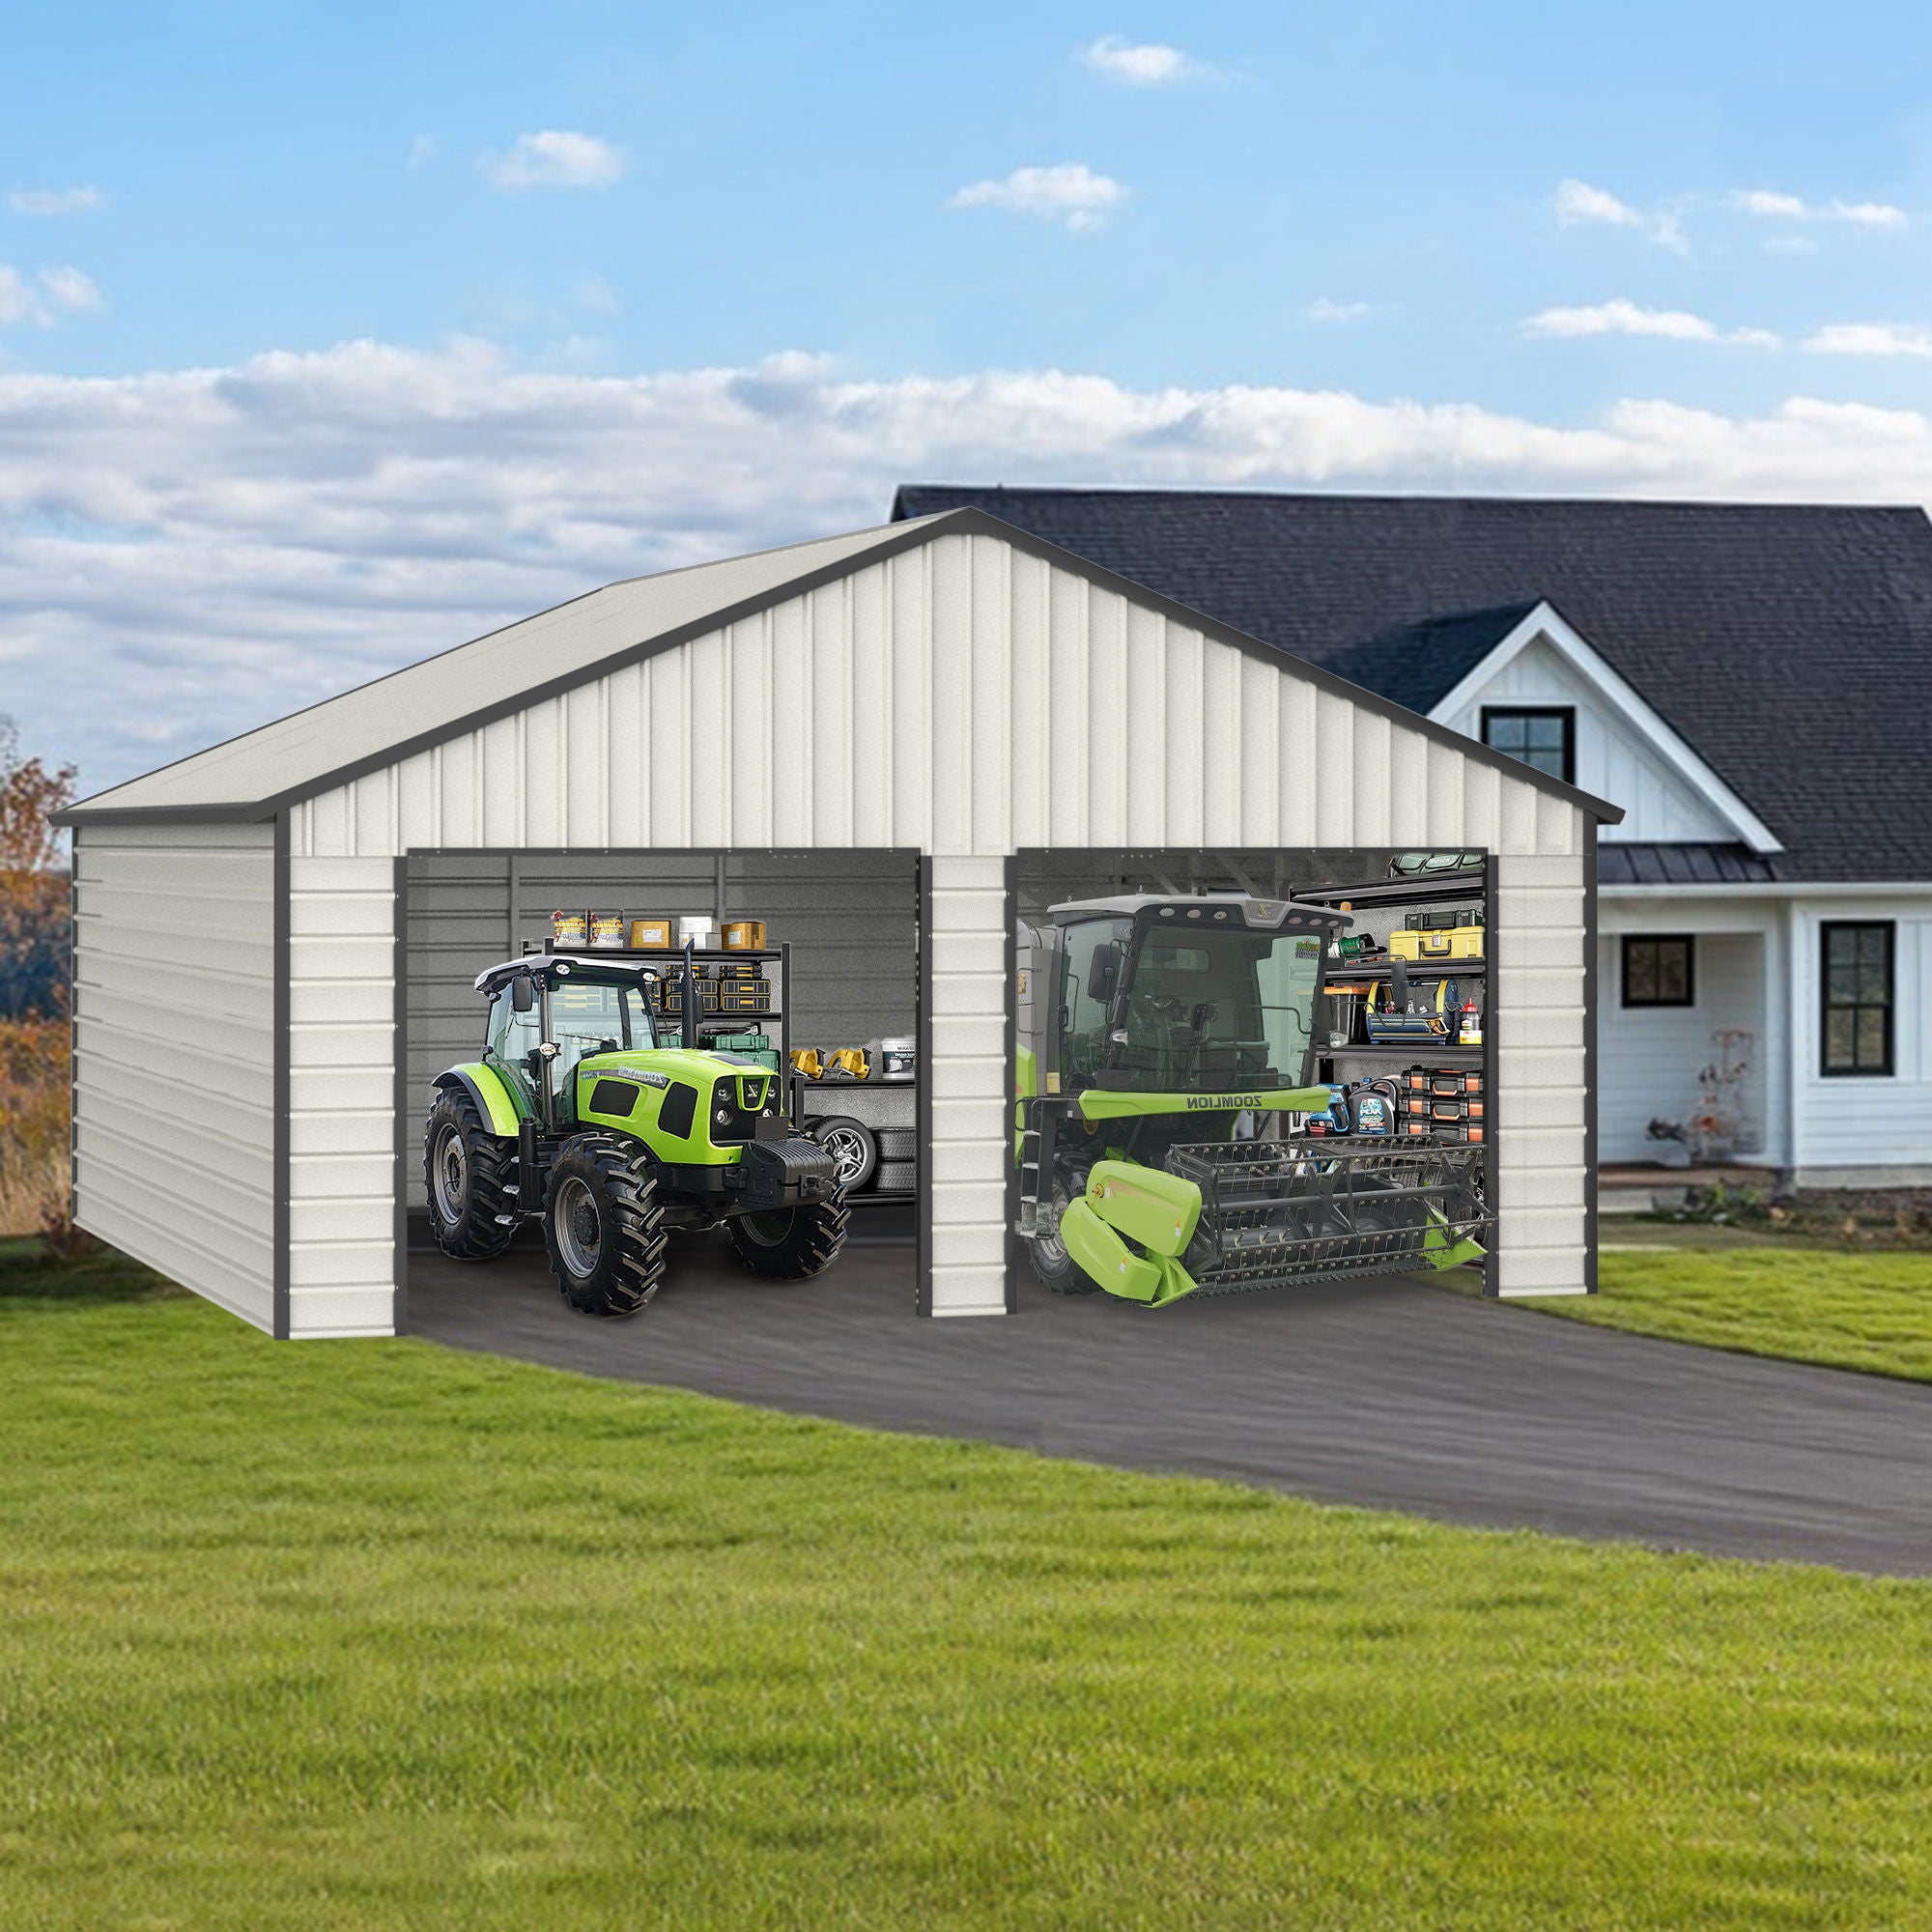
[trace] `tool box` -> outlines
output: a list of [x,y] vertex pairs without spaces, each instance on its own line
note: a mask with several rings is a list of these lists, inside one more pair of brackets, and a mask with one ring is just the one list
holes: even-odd
[[1403,929],[1390,933],[1389,947],[1392,956],[1408,960],[1482,958],[1484,954],[1484,929],[1480,926],[1462,925],[1447,929],[1430,930]]
[[716,998],[716,1009],[722,1012],[763,1013],[771,1010],[771,989],[769,980],[762,978],[752,979],[726,978],[709,983]]
[[1391,986],[1379,984],[1371,991],[1364,1015],[1369,1040],[1374,1043],[1398,1043],[1406,1041],[1446,1040],[1451,1028],[1451,1018],[1445,1003],[1445,982],[1437,982],[1434,1011],[1398,1011],[1391,1009],[1394,996]]
[[1406,1092],[1412,1096],[1450,1097],[1466,1094],[1478,1094],[1483,1092],[1484,1076],[1479,1069],[1432,1068],[1418,1065],[1407,1069],[1404,1077]]
[[1483,917],[1481,909],[1469,907],[1429,909],[1404,914],[1404,929],[1417,931],[1434,931],[1466,926],[1481,927]]

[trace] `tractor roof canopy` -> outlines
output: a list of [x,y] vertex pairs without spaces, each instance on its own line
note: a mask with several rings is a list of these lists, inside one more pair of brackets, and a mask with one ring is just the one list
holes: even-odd
[[[627,959],[599,958],[595,955],[540,953],[503,962],[477,975],[473,985],[478,992],[493,993],[522,973],[551,980],[580,980],[629,985],[664,977],[665,968],[655,963],[642,964]],[[674,966],[678,955],[667,952],[665,960]]]
[[1288,899],[1265,899],[1238,894],[1213,894],[1198,895],[1127,895],[1059,904],[1048,909],[1054,921],[1064,926],[1094,918],[1131,918],[1151,923],[1172,922],[1178,929],[1211,930],[1245,929],[1274,931],[1300,926],[1337,928],[1353,923],[1349,916],[1327,907]]

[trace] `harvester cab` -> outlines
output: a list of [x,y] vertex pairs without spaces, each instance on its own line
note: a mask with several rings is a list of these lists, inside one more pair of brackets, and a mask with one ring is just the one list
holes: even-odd
[[[440,1248],[454,1260],[480,1261],[501,1255],[523,1223],[541,1219],[552,1267],[565,1299],[582,1312],[605,1316],[633,1315],[653,1296],[662,1278],[668,1232],[724,1229],[748,1270],[787,1280],[816,1275],[832,1263],[843,1243],[847,1212],[831,1154],[786,1123],[779,1077],[747,1056],[659,1042],[654,995],[659,967],[579,955],[542,954],[505,962],[478,976],[475,988],[491,1002],[482,1057],[438,1075],[425,1132],[424,1166],[430,1219]],[[683,1012],[697,1011],[687,949]]]
[[1473,1236],[1483,1224],[1479,1147],[1342,1147],[1299,1137],[1306,1117],[1328,1109],[1330,1090],[1315,1080],[1317,1009],[1329,940],[1351,921],[1326,906],[1228,894],[1192,896],[1130,895],[1055,905],[1042,924],[1021,926],[1016,970],[1017,1049],[1014,1152],[1020,1176],[1019,1232],[1039,1278],[1060,1293],[1108,1292],[1142,1304],[1163,1305],[1192,1293],[1260,1290],[1294,1280],[1451,1265],[1481,1254]]

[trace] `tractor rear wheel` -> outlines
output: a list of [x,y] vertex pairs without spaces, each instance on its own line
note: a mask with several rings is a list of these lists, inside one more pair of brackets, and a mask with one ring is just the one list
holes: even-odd
[[472,1094],[456,1084],[439,1090],[427,1120],[424,1143],[424,1175],[431,1225],[441,1253],[462,1262],[497,1258],[509,1245],[514,1230],[506,1178],[516,1159],[514,1144],[490,1133]]
[[841,1188],[828,1202],[734,1216],[725,1223],[740,1264],[750,1271],[775,1279],[799,1280],[818,1275],[838,1258],[845,1238],[849,1213]]
[[620,1318],[637,1314],[655,1293],[664,1273],[667,1239],[650,1157],[640,1144],[611,1133],[581,1133],[564,1143],[549,1170],[544,1219],[546,1247],[564,1300],[579,1311],[596,1317]]

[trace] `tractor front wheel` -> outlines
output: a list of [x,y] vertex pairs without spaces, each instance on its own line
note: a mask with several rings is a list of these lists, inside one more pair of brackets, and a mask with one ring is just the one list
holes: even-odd
[[1064,1174],[1056,1178],[1051,1196],[1049,1213],[1040,1216],[1042,1227],[1027,1244],[1029,1259],[1037,1278],[1052,1292],[1068,1294],[1087,1294],[1098,1292],[1100,1285],[1092,1279],[1071,1257],[1059,1234],[1060,1222],[1069,1205],[1086,1192],[1086,1177],[1082,1174]]
[[829,1202],[735,1216],[725,1223],[740,1263],[750,1271],[772,1278],[797,1280],[818,1275],[836,1260],[843,1244],[850,1213],[841,1189]]
[[482,1261],[499,1256],[509,1244],[514,1231],[505,1178],[515,1159],[514,1144],[490,1133],[471,1093],[455,1084],[439,1090],[425,1125],[424,1173],[430,1218],[437,1244],[444,1255],[460,1261]]
[[639,1144],[610,1133],[584,1133],[565,1142],[552,1164],[547,1184],[544,1228],[550,1262],[565,1301],[580,1312],[605,1319],[636,1315],[656,1293],[664,1272],[667,1238],[649,1156]]

